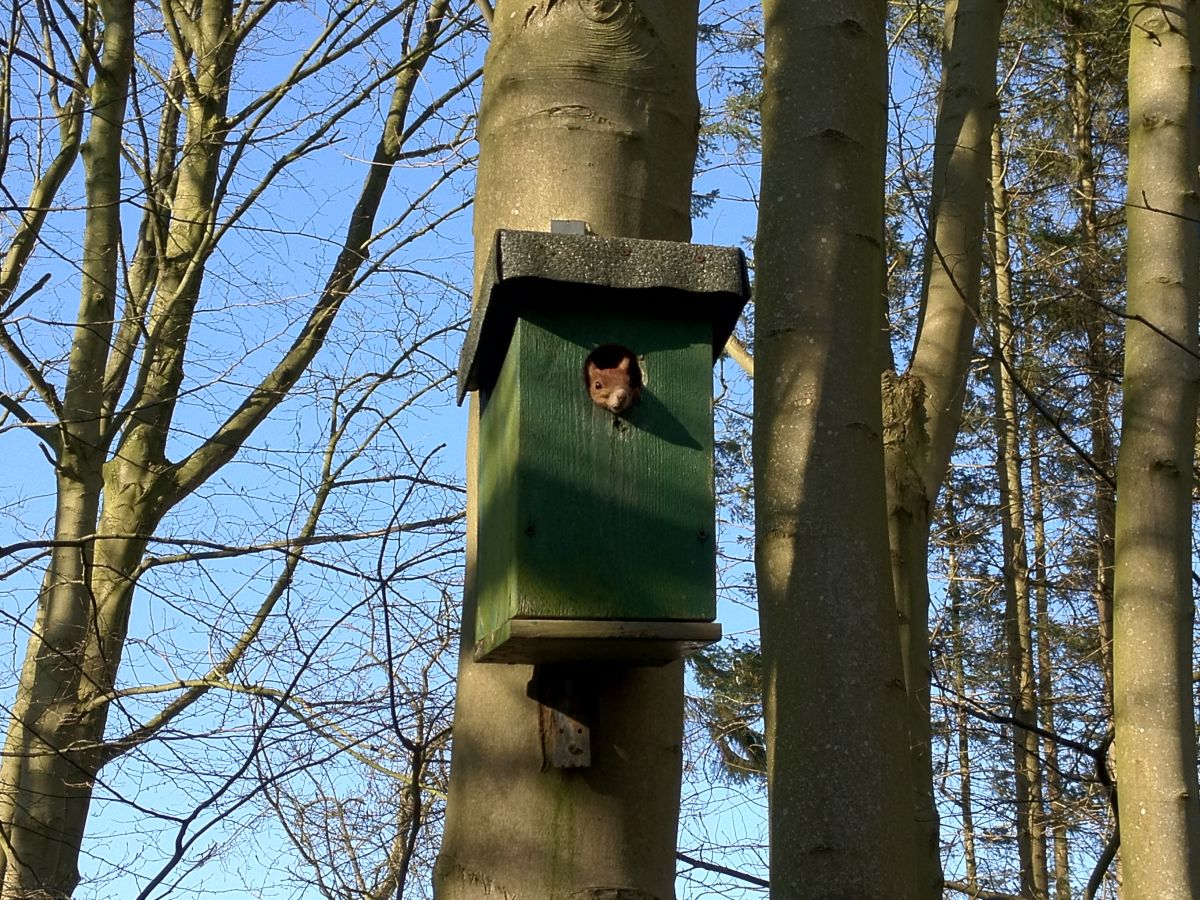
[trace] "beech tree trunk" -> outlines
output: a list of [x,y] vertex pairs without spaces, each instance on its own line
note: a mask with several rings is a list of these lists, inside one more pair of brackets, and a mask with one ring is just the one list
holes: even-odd
[[938,815],[934,796],[930,712],[928,544],[931,515],[958,434],[978,308],[985,205],[990,174],[991,136],[998,106],[995,93],[998,41],[1005,0],[952,0],[946,3],[942,54],[943,72],[935,134],[932,193],[928,216],[925,270],[919,325],[910,368],[898,385],[885,378],[885,423],[888,429],[887,450],[888,517],[892,567],[908,701],[913,802],[922,837],[924,897],[940,898],[942,881]]
[[127,109],[129,77],[134,55],[133,0],[108,0],[98,5],[104,26],[101,54],[89,100],[93,113],[83,150],[87,204],[78,320],[61,407],[61,424],[49,445],[57,450],[55,545],[43,579],[34,629],[30,636],[0,764],[0,818],[4,836],[0,895],[16,897],[69,897],[79,879],[77,858],[87,817],[106,715],[105,706],[88,710],[80,703],[112,688],[116,663],[107,671],[84,673],[81,663],[90,639],[93,601],[105,602],[107,592],[92,593],[96,546],[89,539],[96,530],[105,463],[100,417],[102,378],[115,316],[120,230],[120,147]]
[[1114,703],[1123,896],[1127,900],[1190,900],[1200,895],[1200,790],[1197,781],[1192,672],[1194,605],[1191,580],[1191,500],[1197,397],[1197,296],[1200,259],[1200,185],[1197,180],[1197,3],[1159,4],[1130,3],[1130,120],[1128,195],[1128,307],[1121,437],[1117,463],[1113,659]]
[[851,0],[813,6],[770,0],[764,5],[766,46],[763,104],[763,168],[757,248],[754,459],[756,510],[756,564],[764,662],[772,896],[789,900],[818,897],[893,900],[923,896],[916,882],[903,681],[888,560],[880,389],[883,190],[887,90],[883,3]]
[[[533,668],[522,665],[476,664],[473,660],[477,510],[475,441],[468,448],[468,564],[447,816],[435,877],[438,900],[492,897],[663,900],[674,897],[675,852],[682,756],[683,691],[681,662],[658,668],[612,666],[594,669],[590,768],[543,769],[536,703],[525,695]],[[584,0],[573,2],[502,0],[496,5],[479,128],[480,157],[474,222],[477,284],[497,228],[548,230],[552,219],[584,220],[597,235],[682,240],[690,239],[690,185],[696,149],[699,110],[695,84],[695,53],[698,10],[695,0]]]

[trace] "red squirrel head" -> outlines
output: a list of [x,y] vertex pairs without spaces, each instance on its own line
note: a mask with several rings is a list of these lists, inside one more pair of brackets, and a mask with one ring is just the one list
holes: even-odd
[[598,347],[589,354],[584,366],[584,379],[590,397],[594,403],[617,415],[625,411],[640,399],[642,384],[642,375],[636,357],[632,351],[620,345],[611,344]]

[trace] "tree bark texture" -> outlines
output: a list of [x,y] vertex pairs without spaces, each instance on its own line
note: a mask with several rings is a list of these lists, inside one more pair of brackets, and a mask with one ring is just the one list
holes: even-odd
[[996,60],[1004,0],[953,0],[946,4],[942,54],[943,72],[935,134],[932,192],[927,224],[927,240],[921,312],[915,346],[902,395],[886,385],[888,519],[892,553],[892,566],[909,709],[913,801],[922,836],[926,897],[941,897],[939,824],[934,796],[930,723],[928,540],[931,513],[948,466],[959,427],[978,308],[984,213],[990,174],[990,139],[996,115]]
[[1118,453],[1114,599],[1114,701],[1123,894],[1125,900],[1188,900],[1200,895],[1200,816],[1191,671],[1194,606],[1191,581],[1191,498],[1197,395],[1197,275],[1200,258],[1197,129],[1197,3],[1164,5],[1130,3],[1130,136],[1128,190],[1128,306],[1121,439]]
[[[473,435],[468,448],[468,534],[467,573],[450,787],[444,836],[434,878],[438,900],[492,897],[534,897],[544,900],[620,897],[663,900],[674,897],[674,863],[682,756],[683,691],[681,662],[658,668],[589,666],[585,689],[592,707],[590,768],[543,769],[536,703],[527,696],[531,666],[474,663],[474,560],[478,539],[476,450]],[[698,10],[695,0],[542,0],[530,3],[502,0],[496,5],[479,128],[480,158],[475,210],[476,284],[498,228],[548,230],[552,219],[584,220],[595,234],[687,241],[690,237],[690,186],[696,148],[699,110],[695,84],[695,46]],[[477,428],[478,409],[473,406],[470,427]]]
[[880,389],[883,189],[886,89],[885,4],[858,0],[814,6],[773,0],[765,3],[766,57],[763,105],[763,170],[757,246],[754,458],[756,510],[756,561],[765,677],[772,896],[789,900],[840,898],[900,900],[922,896],[915,881],[904,693],[888,559]]
[[0,824],[3,828],[0,895],[16,897],[69,897],[79,879],[77,856],[87,817],[105,715],[81,713],[79,701],[111,688],[112,673],[85,673],[80,663],[92,633],[94,546],[89,540],[96,528],[105,461],[98,412],[102,383],[94,374],[103,369],[113,325],[117,285],[121,187],[120,156],[134,46],[132,0],[111,0],[99,4],[104,27],[102,49],[90,95],[91,125],[81,151],[85,166],[86,213],[79,312],[54,444],[58,454],[56,486],[55,536],[60,542],[54,549],[41,586],[38,611],[28,645],[0,764]]

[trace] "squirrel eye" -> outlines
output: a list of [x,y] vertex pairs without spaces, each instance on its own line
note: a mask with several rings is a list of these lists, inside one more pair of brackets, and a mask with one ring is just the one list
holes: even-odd
[[598,380],[594,382],[593,386],[595,390],[600,390],[604,387],[602,381]]

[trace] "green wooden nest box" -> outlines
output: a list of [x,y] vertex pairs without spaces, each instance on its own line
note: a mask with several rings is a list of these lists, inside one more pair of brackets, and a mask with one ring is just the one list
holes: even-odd
[[458,387],[459,403],[471,389],[480,391],[476,659],[483,661],[534,663],[605,659],[659,665],[721,638],[715,619],[715,510],[713,472],[712,364],[719,356],[749,295],[744,259],[740,250],[671,242],[500,230],[491,254],[462,354]]

